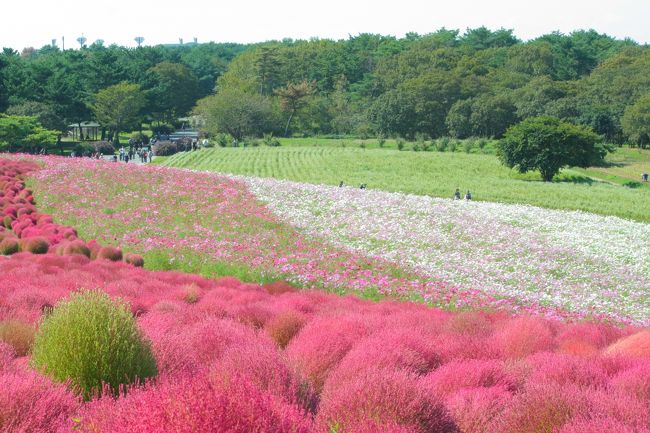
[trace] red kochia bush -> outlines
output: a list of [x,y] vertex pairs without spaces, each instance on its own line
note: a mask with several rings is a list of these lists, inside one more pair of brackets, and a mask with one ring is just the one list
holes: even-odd
[[341,386],[358,375],[362,375],[365,369],[379,368],[387,370],[401,370],[418,375],[423,375],[437,367],[440,363],[437,347],[429,340],[419,335],[415,335],[407,330],[397,329],[387,329],[374,334],[361,341],[349,351],[326,381],[325,389],[329,390]]
[[142,256],[134,253],[127,253],[124,258],[124,261],[127,263],[137,267],[143,267],[144,265],[144,260]]
[[459,391],[465,388],[490,387],[498,386],[513,392],[518,388],[518,383],[516,378],[506,370],[505,365],[503,361],[495,360],[457,360],[448,363],[433,371],[422,380],[425,386],[435,394],[444,397],[450,396]]
[[278,314],[269,320],[265,325],[265,329],[268,334],[281,348],[285,348],[293,337],[300,331],[306,322],[306,318],[304,314],[290,310]]
[[403,371],[393,371],[377,369],[370,369],[332,391],[323,394],[317,418],[318,432],[330,432],[333,428],[342,432],[355,432],[370,421],[378,426],[390,426],[401,425],[422,433],[448,433],[457,431],[455,426],[443,404],[436,396],[419,386],[417,376]]
[[299,289],[285,282],[281,281],[269,283],[263,285],[263,287],[268,293],[276,295],[289,292],[295,292]]
[[548,383],[531,386],[516,396],[504,412],[502,416],[496,419],[491,431],[502,433],[551,433],[558,429],[574,417],[585,415],[590,411],[590,392],[573,386],[564,386]]
[[650,360],[646,360],[637,366],[621,372],[612,378],[610,383],[612,387],[628,395],[634,396],[640,400],[645,401],[650,405]]
[[195,433],[199,432],[222,433],[310,433],[312,424],[310,419],[298,408],[240,378],[232,378],[228,380],[209,380],[204,376],[171,378],[157,385],[130,392],[126,397],[118,400],[105,399],[90,405],[81,415],[81,422],[76,431],[98,433]]
[[530,371],[527,381],[533,383],[554,382],[561,385],[568,384],[574,384],[582,386],[597,387],[604,387],[608,379],[607,374],[602,367],[598,365],[591,360],[580,357],[558,353],[542,352],[533,355],[526,360]]
[[354,316],[339,316],[316,319],[306,325],[287,347],[286,351],[290,360],[309,381],[317,392],[321,391],[326,380],[331,371],[361,337],[367,334],[366,326],[361,319]]
[[72,393],[63,385],[55,384],[48,379],[30,370],[10,372],[0,372],[0,431],[7,433],[40,432],[52,432],[63,426],[65,420],[77,410],[79,403]]
[[556,432],[559,433],[650,433],[650,430],[645,428],[634,428],[611,417],[600,417],[592,419],[584,417],[578,417],[565,425]]
[[122,261],[122,251],[115,247],[109,246],[105,246],[100,248],[97,254],[97,259],[104,259],[112,261]]
[[519,317],[506,322],[495,334],[496,345],[504,357],[509,358],[522,358],[536,352],[553,349],[554,344],[554,340],[552,331],[544,319],[529,317]]
[[266,391],[291,403],[298,405],[307,411],[311,412],[315,411],[317,399],[311,388],[298,377],[289,367],[284,356],[280,353],[272,342],[264,338],[259,338],[244,344],[231,346],[225,351],[221,359],[213,365],[211,374],[215,377],[223,379],[238,377],[249,380],[261,390]]
[[8,369],[13,360],[16,356],[15,350],[8,344],[0,341],[0,372]]
[[467,388],[463,389],[449,397],[446,401],[446,406],[450,412],[452,418],[459,428],[462,433],[494,433],[491,424],[494,419],[498,418],[510,402],[512,398],[512,393],[503,387],[497,386],[498,387],[480,388]]
[[607,348],[606,353],[610,355],[619,355],[642,358],[650,358],[650,330],[643,330],[639,332],[619,340]]

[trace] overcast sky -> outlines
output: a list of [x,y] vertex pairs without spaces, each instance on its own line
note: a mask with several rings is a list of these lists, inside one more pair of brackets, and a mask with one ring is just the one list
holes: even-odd
[[64,35],[66,48],[78,46],[76,39],[83,34],[90,43],[102,38],[106,44],[135,45],[134,36],[144,36],[146,45],[178,42],[179,37],[189,42],[195,37],[201,42],[254,42],[285,38],[304,39],[313,37],[339,39],[367,32],[402,37],[406,32],[428,33],[443,27],[463,30],[484,25],[492,29],[503,28],[513,29],[518,37],[527,40],[555,30],[567,33],[579,29],[592,29],[620,38],[629,37],[641,43],[650,43],[650,0],[418,0],[273,0],[180,0],[172,2],[167,0],[112,0],[95,2],[91,0],[0,0],[0,47],[9,47],[20,50],[28,46],[40,47],[56,39],[59,46]]

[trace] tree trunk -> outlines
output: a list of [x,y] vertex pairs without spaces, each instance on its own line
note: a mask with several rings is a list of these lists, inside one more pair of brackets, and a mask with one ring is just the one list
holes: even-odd
[[295,112],[295,108],[294,110],[292,110],[289,117],[285,127],[284,136],[287,137],[289,126],[293,116]]

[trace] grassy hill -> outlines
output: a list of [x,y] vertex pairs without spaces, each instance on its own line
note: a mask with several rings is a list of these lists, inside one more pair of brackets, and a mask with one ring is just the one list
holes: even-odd
[[650,169],[650,151],[623,148],[610,156],[611,167],[582,170],[565,170],[551,183],[542,182],[537,173],[520,174],[502,166],[494,155],[454,152],[418,152],[356,147],[329,146],[320,142],[309,147],[305,138],[301,142],[279,147],[215,148],[180,154],[158,160],[161,165],[227,173],[268,177],[320,184],[338,185],[342,181],[347,185],[367,184],[368,188],[442,197],[451,197],[455,189],[470,190],[476,200],[526,204],[557,209],[580,210],[606,215],[613,215],[640,221],[650,222],[650,186],[639,183],[641,171]]

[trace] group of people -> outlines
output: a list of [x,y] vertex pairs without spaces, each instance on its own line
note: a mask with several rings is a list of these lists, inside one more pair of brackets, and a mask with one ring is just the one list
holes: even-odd
[[141,163],[151,162],[153,157],[153,150],[149,147],[142,147],[136,148],[131,145],[127,151],[123,146],[119,150],[119,160],[127,163],[130,161],[134,160],[135,157],[138,157]]
[[[460,200],[461,198],[461,193],[458,187],[455,191],[453,196],[454,200]],[[468,189],[464,196],[464,199],[470,201],[468,200],[472,200],[472,196],[470,191]]]
[[[365,183],[363,183],[359,185],[359,189],[363,189],[362,190],[367,188],[367,184]],[[339,187],[343,187],[345,182],[341,181],[340,180]]]

